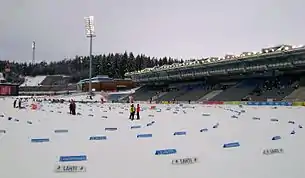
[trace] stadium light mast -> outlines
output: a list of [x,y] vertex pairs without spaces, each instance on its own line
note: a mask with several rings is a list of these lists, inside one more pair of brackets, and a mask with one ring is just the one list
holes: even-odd
[[84,17],[85,21],[86,34],[86,38],[87,36],[90,40],[89,53],[90,60],[89,69],[89,94],[92,94],[92,41],[93,37],[96,37],[95,33],[94,22],[94,16]]
[[36,63],[35,62],[35,55],[36,43],[34,40],[32,43],[32,64]]

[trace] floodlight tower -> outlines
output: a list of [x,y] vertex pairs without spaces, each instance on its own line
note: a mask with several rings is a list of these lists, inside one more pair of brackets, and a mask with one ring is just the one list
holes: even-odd
[[85,21],[86,35],[90,40],[89,55],[90,59],[89,70],[89,94],[92,94],[92,41],[93,37],[96,37],[95,33],[94,24],[94,16],[84,17]]
[[36,63],[35,62],[35,55],[36,43],[34,40],[32,43],[32,64]]

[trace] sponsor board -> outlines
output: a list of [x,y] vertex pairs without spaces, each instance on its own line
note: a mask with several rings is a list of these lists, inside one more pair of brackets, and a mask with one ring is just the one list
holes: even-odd
[[305,104],[305,102],[294,102],[293,101],[292,106],[304,106]]
[[171,163],[174,165],[184,165],[193,164],[198,162],[198,158],[194,157],[190,157],[188,158],[174,159],[173,159]]
[[224,104],[229,105],[238,105],[242,103],[239,101],[225,101]]
[[249,105],[254,106],[252,105],[259,106],[292,106],[293,104],[292,102],[278,101],[271,101],[263,102],[253,101],[250,101],[246,102],[246,105]]
[[73,165],[56,165],[55,170],[55,172],[59,173],[72,172],[86,172],[86,168],[85,166]]

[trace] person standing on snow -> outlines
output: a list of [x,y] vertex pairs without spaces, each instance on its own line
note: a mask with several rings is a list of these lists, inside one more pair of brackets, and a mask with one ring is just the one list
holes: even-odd
[[133,104],[132,104],[130,108],[130,115],[129,119],[134,120],[135,110],[135,108]]
[[21,97],[18,102],[18,106],[20,110],[21,108],[21,103],[22,105]]
[[137,104],[136,112],[137,116],[137,120],[141,119],[140,118],[140,114],[139,116],[140,110],[140,106],[141,105]]
[[72,100],[70,100],[69,109],[70,112],[68,113],[72,114],[72,109],[73,107]]
[[72,99],[72,115],[76,115],[76,105],[74,101]]
[[17,102],[17,99],[15,99],[13,105],[14,108],[18,107],[16,106]]

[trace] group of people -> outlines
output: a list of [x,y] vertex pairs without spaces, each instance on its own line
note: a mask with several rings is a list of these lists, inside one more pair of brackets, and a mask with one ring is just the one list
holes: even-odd
[[131,120],[135,120],[134,119],[136,113],[137,118],[135,119],[139,120],[140,118],[140,106],[138,103],[136,108],[133,103],[132,105],[131,103],[130,111],[130,115],[129,119]]
[[[130,110],[130,114],[129,118],[130,120],[134,120],[135,119],[135,115],[136,115],[136,119],[139,120],[140,118],[140,106],[138,103],[136,107],[135,108],[134,104],[131,104]],[[75,115],[76,115],[76,105],[74,101],[72,100],[71,99],[69,106],[70,114]],[[111,111],[111,107],[109,107],[110,109]]]

